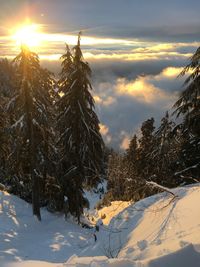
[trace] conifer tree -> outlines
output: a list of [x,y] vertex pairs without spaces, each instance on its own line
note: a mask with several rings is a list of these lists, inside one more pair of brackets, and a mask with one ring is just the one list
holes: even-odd
[[138,158],[138,167],[140,171],[140,173],[141,179],[148,180],[151,176],[152,166],[153,162],[150,160],[153,150],[155,140],[154,137],[154,128],[155,130],[154,123],[154,118],[152,118],[147,120],[142,124],[141,131],[142,135],[140,139],[139,139]]
[[138,150],[137,152],[138,146],[137,141],[137,137],[138,136],[134,135],[129,144],[129,146],[126,152],[127,158],[129,161],[133,163],[137,161],[137,154]]
[[199,47],[194,54],[191,59],[191,61],[183,70],[180,74],[180,76],[184,76],[187,72],[191,71],[192,72],[187,78],[184,83],[184,87],[179,99],[178,100],[174,105],[175,109],[176,108],[175,112],[178,116],[183,115],[184,119],[183,123],[182,124],[185,130],[187,128],[195,135],[199,136],[200,130],[199,119],[200,121],[200,47]]
[[129,170],[128,163],[125,159],[124,155],[119,154],[119,153],[114,152],[109,156],[108,167],[108,175],[107,173],[108,178],[108,182],[107,186],[108,192],[106,196],[107,200],[130,200],[131,196],[126,194],[127,183],[130,177],[129,174],[130,174]]
[[67,47],[67,51],[62,57],[62,69],[60,83],[60,90],[63,96],[61,98],[58,102],[58,128],[60,132],[59,142],[61,146],[61,153],[62,157],[60,161],[62,166],[62,172],[64,193],[68,198],[70,212],[74,214],[80,222],[80,216],[83,211],[84,200],[83,193],[83,184],[85,183],[89,185],[95,184],[98,179],[98,175],[101,165],[103,153],[103,142],[99,130],[99,121],[94,110],[94,100],[90,91],[92,87],[90,82],[91,70],[87,62],[84,61],[80,45],[80,35],[79,33],[77,45],[73,49],[73,55],[68,46]]
[[8,153],[7,149],[8,150],[6,146],[6,142],[7,143],[5,130],[6,124],[6,119],[3,107],[3,101],[1,95],[0,96],[0,182],[3,182],[4,184],[3,177],[5,173],[6,153],[7,155]]
[[[8,108],[13,114],[14,123],[10,127],[11,131],[15,138],[14,146],[12,147],[11,160],[14,177],[17,177],[18,185],[22,187],[20,191],[21,196],[28,200],[27,198],[32,195],[33,214],[36,215],[39,220],[41,220],[40,209],[40,194],[42,174],[41,167],[41,163],[46,162],[45,155],[45,140],[48,127],[48,118],[49,120],[48,112],[49,98],[47,97],[48,91],[46,89],[47,85],[47,81],[50,81],[50,77],[49,73],[41,68],[37,54],[31,52],[27,46],[23,45],[20,53],[13,61],[17,68],[17,82],[16,80],[17,89],[13,98],[9,103]],[[25,196],[21,194],[27,194]]]
[[179,149],[179,144],[174,137],[173,130],[175,126],[175,124],[170,120],[168,112],[166,112],[166,116],[161,119],[161,123],[156,132],[155,133],[155,143],[153,151],[151,157],[151,161],[155,163],[151,166],[155,168],[152,171],[152,177],[153,181],[157,182],[158,184],[163,185],[168,187],[172,187],[178,184],[176,180],[174,178],[174,173],[177,166],[178,157]]
[[10,152],[10,142],[11,144],[10,136],[7,130],[9,122],[9,114],[7,114],[6,109],[7,108],[5,108],[11,97],[15,88],[14,82],[15,78],[15,69],[9,61],[5,58],[0,60],[0,179],[1,183],[5,184],[6,185],[8,181],[7,182],[8,172],[8,163],[7,158]]
[[143,182],[139,177],[140,173],[139,164],[139,154],[138,156],[139,149],[138,144],[137,137],[135,134],[130,141],[128,149],[126,151],[125,157],[124,161],[125,161],[127,166],[129,166],[128,169],[129,169],[128,173],[129,173],[128,177],[129,177],[127,181],[126,182],[126,194],[129,195],[130,199],[138,200],[140,198],[134,192],[140,187]]
[[176,174],[181,178],[185,178],[194,181],[193,179],[199,179],[200,167],[200,111],[200,46],[191,58],[190,62],[183,70],[180,75],[181,76],[186,75],[189,71],[193,72],[185,79],[184,87],[179,99],[174,105],[176,117],[182,117],[182,122],[178,126],[178,131],[182,133],[183,139],[182,145],[182,149],[180,153],[180,169]]

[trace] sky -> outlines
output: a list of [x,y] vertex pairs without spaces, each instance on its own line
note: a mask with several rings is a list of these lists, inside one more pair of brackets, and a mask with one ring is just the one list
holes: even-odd
[[42,64],[58,74],[60,70],[60,63],[59,58],[65,50],[65,42],[72,46],[76,43],[78,31],[82,31],[81,43],[85,60],[89,62],[93,72],[92,80],[94,97],[96,102],[96,108],[101,124],[101,132],[107,145],[122,149],[126,149],[132,134],[138,133],[142,122],[154,116],[157,126],[167,110],[171,111],[173,105],[182,89],[184,78],[176,79],[183,66],[188,63],[191,56],[200,44],[200,0],[170,0],[166,1],[156,0],[66,0],[0,0],[0,57],[13,58],[19,51],[20,44],[13,37],[23,24],[32,23],[36,24],[40,34],[29,36],[33,43],[38,43],[33,48],[39,55]]

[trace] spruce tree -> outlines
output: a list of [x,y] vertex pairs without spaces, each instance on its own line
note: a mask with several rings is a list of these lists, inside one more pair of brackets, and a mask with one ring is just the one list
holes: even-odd
[[68,198],[70,211],[80,220],[80,216],[83,211],[83,207],[85,200],[83,194],[83,184],[94,185],[99,179],[98,175],[101,167],[103,152],[103,141],[99,131],[99,121],[94,110],[94,100],[90,91],[92,87],[90,82],[91,70],[87,62],[84,61],[80,45],[80,35],[79,33],[77,45],[73,49],[73,54],[67,45],[67,52],[62,57],[62,69],[60,83],[60,92],[62,92],[62,96],[58,103],[58,128],[60,132],[59,142],[61,149],[61,157],[60,161],[62,168],[62,172],[64,193]]
[[9,114],[7,114],[6,110],[6,106],[10,99],[12,95],[15,88],[14,79],[15,81],[15,69],[9,61],[5,58],[0,60],[0,176],[0,180],[3,184],[7,184],[8,170],[8,166],[7,156],[9,155],[10,151],[10,136],[8,131],[7,130],[8,125],[9,121]]
[[5,172],[6,158],[9,152],[6,143],[7,145],[7,139],[8,137],[5,131],[7,122],[7,120],[3,106],[5,105],[4,100],[3,101],[1,94],[0,96],[0,182],[3,183],[4,183],[4,179],[3,178],[5,174]]
[[175,124],[170,120],[168,112],[166,112],[166,116],[161,119],[161,123],[156,132],[155,133],[155,143],[152,154],[151,155],[151,161],[155,163],[151,166],[153,167],[152,173],[152,177],[153,181],[154,181],[161,185],[169,187],[173,187],[179,183],[174,178],[174,173],[177,167],[179,148],[179,144],[174,136],[173,130],[175,126]]
[[124,155],[120,154],[116,152],[114,152],[109,156],[108,167],[108,174],[107,172],[108,182],[107,186],[108,192],[105,198],[110,201],[117,200],[130,200],[131,197],[126,194],[126,188],[128,187],[127,183],[130,178],[129,174],[129,165],[127,161],[125,159]]
[[138,158],[138,167],[140,171],[141,180],[142,179],[147,180],[151,178],[152,172],[151,174],[153,162],[150,160],[153,150],[155,144],[154,133],[154,128],[155,130],[154,123],[154,118],[151,118],[142,123],[141,130],[142,135],[140,139],[139,139]]
[[16,70],[12,63],[6,58],[4,59],[0,59],[0,95],[5,98],[9,99],[12,95],[14,93],[15,87],[15,82]]
[[191,61],[183,70],[180,74],[180,76],[184,76],[186,74],[190,71],[193,72],[185,79],[183,90],[179,98],[175,104],[174,103],[175,112],[178,117],[183,114],[183,119],[184,119],[182,124],[184,129],[189,129],[191,133],[197,136],[199,136],[200,130],[200,126],[199,122],[200,118],[200,47],[199,47],[194,54],[191,59]]
[[134,135],[129,144],[129,146],[126,152],[127,158],[129,161],[133,163],[137,161],[137,155],[138,157],[137,152],[138,152],[137,150],[138,148],[137,137],[138,136]]
[[47,81],[50,81],[50,77],[49,73],[41,68],[37,54],[31,52],[27,46],[23,45],[20,53],[13,61],[17,68],[17,76],[16,85],[17,89],[13,97],[8,106],[9,111],[12,112],[14,122],[10,127],[11,132],[15,139],[14,144],[12,147],[11,159],[13,174],[13,176],[17,178],[17,186],[22,188],[19,193],[24,198],[31,201],[32,198],[33,213],[41,221],[40,208],[40,195],[42,174],[42,165],[46,162],[45,155],[45,150],[48,125],[49,118],[48,113],[49,98],[47,97],[48,91],[46,89],[47,85]]
[[134,193],[143,183],[139,177],[140,172],[139,165],[139,160],[138,156],[139,149],[138,144],[137,137],[135,134],[130,141],[128,149],[126,151],[125,157],[124,161],[125,161],[127,166],[129,166],[129,173],[128,177],[129,177],[126,182],[126,194],[129,195],[130,199],[138,200],[141,197]]
[[183,88],[183,90],[178,100],[174,106],[176,116],[182,118],[182,122],[177,127],[178,131],[182,133],[182,148],[180,154],[180,163],[179,170],[176,175],[187,182],[187,180],[193,181],[199,179],[200,167],[200,110],[200,46],[191,58],[190,62],[183,70],[180,74],[180,76],[184,76],[186,74],[190,71],[192,72],[186,79]]

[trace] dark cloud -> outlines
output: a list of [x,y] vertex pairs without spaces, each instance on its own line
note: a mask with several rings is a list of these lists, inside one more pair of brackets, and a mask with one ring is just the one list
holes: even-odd
[[1,7],[0,12],[0,22],[4,23],[15,18],[23,20],[26,16],[30,16],[34,20],[45,25],[49,32],[75,32],[82,30],[87,35],[132,38],[139,38],[147,40],[182,41],[200,40],[200,29],[199,31],[200,19],[199,13],[200,7],[200,0],[170,0],[166,1],[154,0],[149,1],[143,0],[108,0],[57,0],[7,0],[8,1],[0,0]]
[[137,76],[142,75],[155,75],[159,73],[165,68],[169,66],[180,67],[185,65],[186,64],[186,60],[182,59],[176,60],[178,61],[170,60],[162,60],[156,59],[158,60],[133,61],[128,61],[106,60],[90,60],[89,62],[92,68],[93,72],[93,79],[94,83],[98,82],[97,83],[110,81],[114,80],[118,77],[124,77],[131,80],[136,78]]
[[[168,25],[162,24],[162,26],[156,26],[158,25],[150,26],[131,26],[129,25],[125,26],[119,25],[116,27],[111,27],[99,28],[96,33],[100,36],[111,36],[117,38],[137,38],[144,41],[150,41],[179,42],[183,42],[200,41],[200,27],[199,29],[200,22],[200,18],[199,21],[192,24],[189,21],[187,25],[183,20],[183,24],[179,25]],[[94,31],[90,30],[89,32],[91,35],[95,35]]]

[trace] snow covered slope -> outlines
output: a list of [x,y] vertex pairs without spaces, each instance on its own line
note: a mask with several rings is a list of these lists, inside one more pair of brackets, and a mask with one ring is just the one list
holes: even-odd
[[35,260],[40,260],[52,262],[63,262],[76,252],[77,256],[81,253],[82,249],[93,244],[94,240],[92,233],[88,230],[82,228],[71,221],[66,222],[63,216],[50,213],[44,209],[42,209],[42,221],[38,222],[32,215],[32,210],[31,205],[22,200],[17,197],[4,192],[0,192],[0,262],[6,261]]
[[[108,226],[104,225],[100,227],[100,231],[96,233],[98,242],[94,242],[93,234],[92,230],[83,229],[72,222],[65,222],[62,216],[50,214],[45,210],[42,211],[43,222],[39,223],[33,219],[30,205],[19,199],[6,193],[0,193],[0,266],[13,267],[48,267],[77,266],[82,267],[86,266],[99,267],[106,266],[119,267],[123,266],[142,267],[200,267],[200,209],[199,205],[200,199],[200,188],[198,184],[190,187],[178,188],[174,190],[175,197],[173,200],[171,195],[167,193],[159,194],[145,199],[129,206],[113,217]],[[104,212],[109,218],[109,211],[112,207],[104,208]]]

